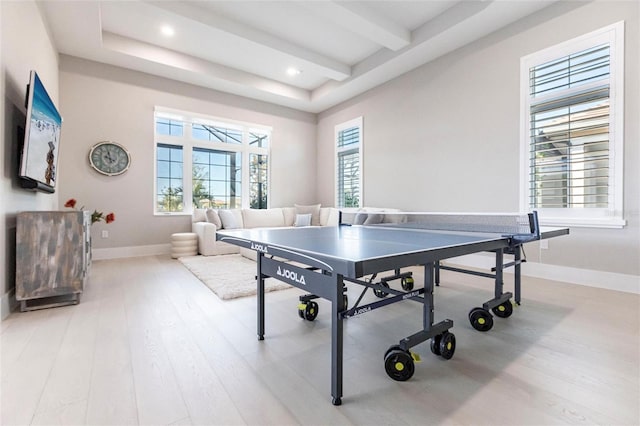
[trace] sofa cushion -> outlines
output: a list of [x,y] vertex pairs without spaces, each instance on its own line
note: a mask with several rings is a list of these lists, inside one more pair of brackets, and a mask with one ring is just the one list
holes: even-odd
[[284,218],[285,226],[294,226],[295,221],[296,217],[296,211],[295,207],[282,207],[282,210]]
[[281,208],[272,208],[270,209],[243,209],[242,212],[244,227],[248,229],[252,228],[267,227],[281,227],[285,226],[284,216]]
[[296,217],[294,225],[296,227],[301,227],[310,226],[311,222],[312,214],[308,213],[310,214],[297,214]]
[[354,218],[353,220],[353,224],[356,225],[363,225],[367,219],[368,218],[368,214],[366,213],[357,213]]
[[215,225],[217,229],[222,229],[222,223],[217,211],[213,209],[209,208],[205,210],[206,220],[206,221]]
[[337,226],[339,223],[339,217],[340,213],[339,210],[333,207],[321,207],[320,212],[320,226]]
[[303,205],[293,204],[296,210],[296,214],[312,214],[311,225],[316,226],[320,226],[320,210],[321,204],[309,205]]
[[224,229],[235,229],[244,227],[243,223],[242,212],[238,209],[229,209],[227,210],[219,210],[218,213],[221,220],[222,225]]
[[192,218],[192,222],[194,223],[199,222],[206,222],[207,220],[206,216],[205,209],[203,209],[195,208],[193,212]]
[[382,223],[384,218],[384,214],[378,213],[369,213],[367,216],[365,222],[364,220],[364,225],[369,225],[378,224]]

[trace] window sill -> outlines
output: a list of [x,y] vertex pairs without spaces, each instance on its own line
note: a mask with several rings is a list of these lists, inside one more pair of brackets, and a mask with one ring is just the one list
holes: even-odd
[[159,217],[168,217],[185,216],[189,216],[193,215],[191,213],[183,212],[154,212],[154,216]]
[[606,218],[580,218],[558,217],[540,217],[539,220],[541,226],[553,226],[576,227],[597,228],[620,229],[626,227],[626,220],[618,217]]

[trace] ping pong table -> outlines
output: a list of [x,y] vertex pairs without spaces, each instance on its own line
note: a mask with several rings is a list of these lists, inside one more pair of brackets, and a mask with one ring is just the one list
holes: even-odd
[[[366,313],[390,304],[407,300],[417,301],[423,305],[423,328],[387,349],[384,359],[385,370],[392,379],[400,381],[408,380],[414,373],[414,356],[409,349],[430,339],[431,352],[449,360],[455,352],[456,342],[454,334],[449,331],[454,323],[449,318],[434,324],[434,287],[437,263],[445,259],[481,252],[496,252],[495,285],[495,298],[483,305],[482,311],[502,306],[503,310],[494,309],[494,313],[503,317],[511,316],[511,293],[503,293],[503,253],[515,253],[524,243],[569,233],[567,228],[540,230],[536,212],[527,214],[503,214],[497,215],[405,214],[397,216],[389,223],[362,226],[343,224],[333,227],[269,228],[228,230],[224,229],[217,232],[217,240],[257,251],[257,332],[259,340],[263,340],[265,333],[265,278],[272,277],[303,290],[309,295],[301,296],[300,316],[312,321],[318,313],[318,305],[312,299],[319,297],[331,301],[331,389],[332,403],[339,406],[342,402],[343,390],[343,320]],[[355,283],[372,290],[379,296],[390,296],[361,306],[362,295],[349,309],[345,282]],[[399,272],[403,268],[421,265],[424,269],[424,286],[414,290],[409,274]],[[387,282],[400,278],[404,292],[391,288]],[[376,275],[392,270],[394,274],[375,282]]]

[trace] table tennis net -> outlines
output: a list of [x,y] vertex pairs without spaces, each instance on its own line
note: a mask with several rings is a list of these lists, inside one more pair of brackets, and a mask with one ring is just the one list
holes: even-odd
[[538,225],[534,214],[470,213],[434,213],[412,212],[341,212],[341,223],[353,225],[378,226],[449,231],[475,232],[492,233],[504,235],[538,235]]

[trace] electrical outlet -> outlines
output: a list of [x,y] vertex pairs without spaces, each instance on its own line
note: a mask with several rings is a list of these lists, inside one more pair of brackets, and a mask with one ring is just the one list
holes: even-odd
[[109,238],[109,231],[107,230],[103,230],[101,235],[103,239],[104,238]]
[[540,243],[540,249],[545,250],[549,248],[548,244],[548,240],[541,240]]

